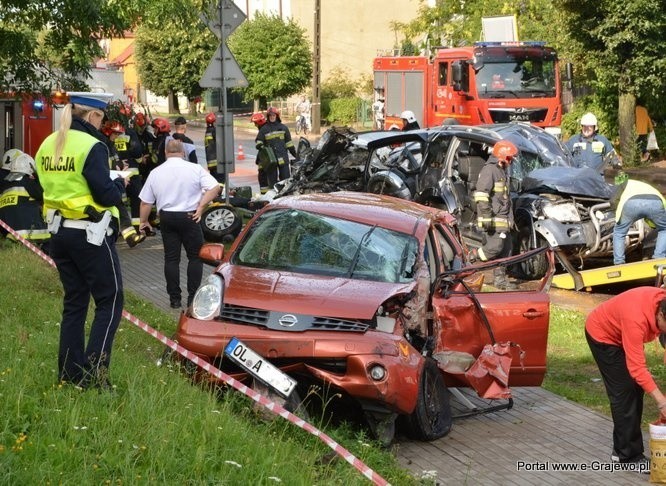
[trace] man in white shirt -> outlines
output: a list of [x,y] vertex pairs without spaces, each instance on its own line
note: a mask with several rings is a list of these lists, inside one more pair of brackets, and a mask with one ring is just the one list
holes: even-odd
[[165,261],[164,268],[167,290],[172,308],[182,307],[179,269],[181,250],[181,244],[185,249],[188,258],[187,279],[188,301],[189,306],[201,282],[203,270],[203,263],[199,258],[198,253],[204,241],[200,222],[203,210],[221,191],[220,185],[214,177],[198,164],[193,164],[185,160],[186,153],[182,141],[171,139],[166,142],[165,152],[166,158],[165,162],[151,171],[139,195],[141,200],[140,213],[140,231],[153,229],[148,222],[153,203],[157,208],[164,247]]
[[312,130],[311,129],[311,103],[307,97],[303,95],[301,100],[295,107],[296,111],[300,116],[304,117],[308,131]]

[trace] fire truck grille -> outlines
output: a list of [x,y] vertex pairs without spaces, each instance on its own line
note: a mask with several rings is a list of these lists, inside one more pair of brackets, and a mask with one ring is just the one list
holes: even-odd
[[490,110],[490,114],[494,123],[506,123],[514,121],[536,123],[544,122],[548,112],[547,108],[537,108],[535,109],[527,109],[519,111],[515,110]]

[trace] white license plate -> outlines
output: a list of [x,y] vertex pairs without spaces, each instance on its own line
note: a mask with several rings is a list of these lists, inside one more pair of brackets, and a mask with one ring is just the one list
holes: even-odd
[[224,354],[246,371],[254,377],[273,389],[285,398],[289,396],[297,384],[295,380],[284,373],[267,360],[255,352],[242,342],[234,337],[229,342],[224,350]]

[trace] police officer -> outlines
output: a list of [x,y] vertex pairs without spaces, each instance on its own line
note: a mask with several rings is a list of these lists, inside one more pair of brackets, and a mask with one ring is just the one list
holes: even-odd
[[261,127],[255,140],[257,149],[261,150],[264,146],[268,146],[272,149],[277,160],[278,170],[278,180],[284,180],[290,177],[290,172],[289,153],[291,153],[297,162],[299,159],[288,127],[281,122],[279,110],[270,106],[267,110],[267,122]]
[[[518,153],[518,149],[511,141],[501,140],[494,145],[491,155],[479,173],[475,191],[473,195],[476,206],[478,227],[484,232],[484,244],[477,251],[472,253],[472,259],[478,258],[483,261],[509,256],[512,250],[511,237],[509,232],[513,221],[511,201],[508,180],[507,168]],[[506,270],[504,266],[494,269],[494,286],[503,289],[511,289],[516,287],[507,279]]]
[[653,258],[666,258],[666,200],[659,190],[648,184],[637,180],[628,179],[618,186],[611,200],[612,205],[616,207],[615,212],[616,224],[613,230],[613,249],[614,265],[625,263],[625,250],[626,244],[625,239],[632,224],[638,220],[645,219],[647,223],[658,231]]
[[[121,269],[115,245],[118,232],[118,206],[121,202],[125,180],[121,178],[111,179],[107,146],[95,136],[102,123],[107,100],[91,95],[70,96],[70,103],[62,111],[59,130],[47,137],[38,150],[36,160],[38,178],[44,191],[44,211],[51,236],[51,255],[57,267],[64,290],[63,314],[60,329],[58,365],[60,381],[85,388],[94,387],[110,390],[109,370],[113,340],[120,321],[124,299]],[[95,303],[95,312],[87,343],[85,341],[85,324],[91,295]]]
[[597,132],[597,119],[594,114],[588,112],[582,116],[580,121],[581,129],[580,133],[571,137],[565,144],[574,158],[574,163],[576,167],[589,167],[597,171],[603,176],[606,164],[610,164],[612,167],[617,168],[621,167],[621,163],[612,145],[608,139]]
[[[48,244],[51,236],[42,217],[42,206],[43,192],[41,187],[34,177],[34,160],[28,155],[19,150],[20,154],[12,159],[9,174],[0,183],[0,218],[17,232],[21,236],[41,248],[44,252],[49,253]],[[13,235],[9,233],[7,238],[14,239]],[[0,232],[5,233],[4,229]]]

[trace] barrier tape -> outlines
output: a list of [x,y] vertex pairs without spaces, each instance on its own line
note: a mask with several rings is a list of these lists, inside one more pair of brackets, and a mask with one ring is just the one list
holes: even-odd
[[[318,438],[343,459],[350,464],[364,476],[376,485],[383,486],[391,486],[386,480],[325,433],[287,410],[280,405],[260,394],[225,373],[218,368],[203,360],[132,314],[123,309],[122,316],[127,320],[196,365],[263,406],[271,412],[285,419]],[[55,262],[47,255],[0,219],[0,225],[14,236],[22,243],[48,263],[55,268]]]

